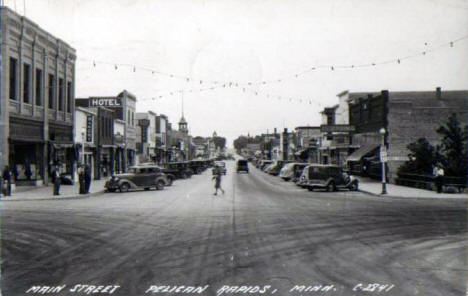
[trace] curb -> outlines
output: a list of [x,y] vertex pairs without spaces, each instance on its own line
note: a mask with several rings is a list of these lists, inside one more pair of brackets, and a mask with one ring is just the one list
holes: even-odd
[[87,194],[79,194],[62,196],[58,197],[53,197],[53,196],[34,198],[36,197],[28,198],[11,198],[13,199],[6,198],[2,196],[2,198],[0,198],[0,202],[9,201],[26,201],[47,200],[52,200],[59,201],[57,200],[77,199],[83,199],[99,195],[104,193],[106,189]]
[[387,194],[383,195],[381,194],[377,194],[366,190],[358,189],[358,191],[375,197],[379,197],[386,198],[386,197],[391,198],[410,199],[420,199],[437,200],[456,199],[467,199],[468,201],[468,196],[464,197],[465,196],[442,197],[437,197],[417,196],[399,196]]

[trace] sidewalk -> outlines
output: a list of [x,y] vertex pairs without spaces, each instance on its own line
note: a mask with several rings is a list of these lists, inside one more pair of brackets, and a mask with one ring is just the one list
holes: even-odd
[[468,199],[468,193],[442,193],[438,194],[437,192],[428,190],[410,187],[391,184],[386,185],[387,192],[386,196],[381,194],[382,188],[382,183],[372,179],[366,178],[358,177],[359,181],[359,191],[373,195],[377,196],[388,197],[413,198],[449,198],[464,199]]
[[105,188],[104,187],[107,178],[101,180],[92,180],[90,188],[90,193],[85,195],[79,194],[79,184],[77,183],[74,185],[60,185],[60,196],[53,196],[53,184],[49,184],[49,186],[22,186],[16,187],[16,191],[10,196],[1,195],[1,201],[11,201],[34,200],[53,200],[75,198],[83,198],[92,196],[97,195],[104,192]]

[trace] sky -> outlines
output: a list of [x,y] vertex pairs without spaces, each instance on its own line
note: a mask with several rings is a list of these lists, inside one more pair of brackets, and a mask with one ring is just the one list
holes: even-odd
[[[468,0],[249,0],[4,0],[4,4],[30,19],[55,36],[65,41],[77,50],[76,97],[103,96],[114,96],[125,89],[137,96],[137,112],[151,111],[168,115],[171,122],[176,126],[181,116],[183,98],[184,112],[191,134],[195,136],[209,136],[214,132],[227,138],[229,146],[238,135],[254,135],[286,127],[291,130],[297,126],[321,124],[320,110],[337,103],[337,94],[345,90],[353,92],[379,91],[432,90],[439,86],[444,90],[468,89],[468,38],[455,42],[453,47],[441,45],[468,35]],[[377,66],[341,69],[337,65],[372,64]],[[394,60],[410,55],[415,57],[378,66],[381,61]],[[315,66],[315,70],[296,76]]]

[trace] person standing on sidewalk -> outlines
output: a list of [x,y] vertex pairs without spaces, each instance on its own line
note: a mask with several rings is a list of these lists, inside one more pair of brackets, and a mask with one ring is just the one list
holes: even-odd
[[79,183],[79,194],[85,194],[85,175],[84,166],[82,165],[80,165],[78,169]]
[[90,166],[86,164],[84,167],[84,176],[85,188],[84,193],[87,194],[89,193],[90,186],[91,184],[91,171]]
[[225,191],[221,188],[221,184],[222,174],[220,168],[216,167],[215,170],[215,176],[211,179],[214,180],[215,180],[215,191],[214,195],[217,195],[218,189],[220,189],[224,195]]
[[[11,196],[11,173],[9,167],[10,166],[5,166],[5,168],[2,175],[3,185],[5,187],[5,191],[4,192],[5,196]],[[2,189],[3,191],[3,188]]]
[[55,168],[52,173],[52,179],[54,184],[53,195],[55,196],[60,195],[61,176],[60,173],[60,166],[57,164],[55,167]]
[[437,188],[437,193],[442,193],[443,187],[444,171],[440,164],[438,164],[434,167],[433,172],[436,188]]

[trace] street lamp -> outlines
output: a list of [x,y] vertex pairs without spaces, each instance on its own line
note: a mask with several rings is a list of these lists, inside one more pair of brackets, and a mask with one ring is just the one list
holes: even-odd
[[385,128],[382,127],[379,131],[380,135],[381,135],[381,139],[380,158],[382,165],[382,191],[381,193],[382,195],[387,194],[386,185],[386,169],[385,171],[387,154],[385,143],[385,136],[386,132]]

